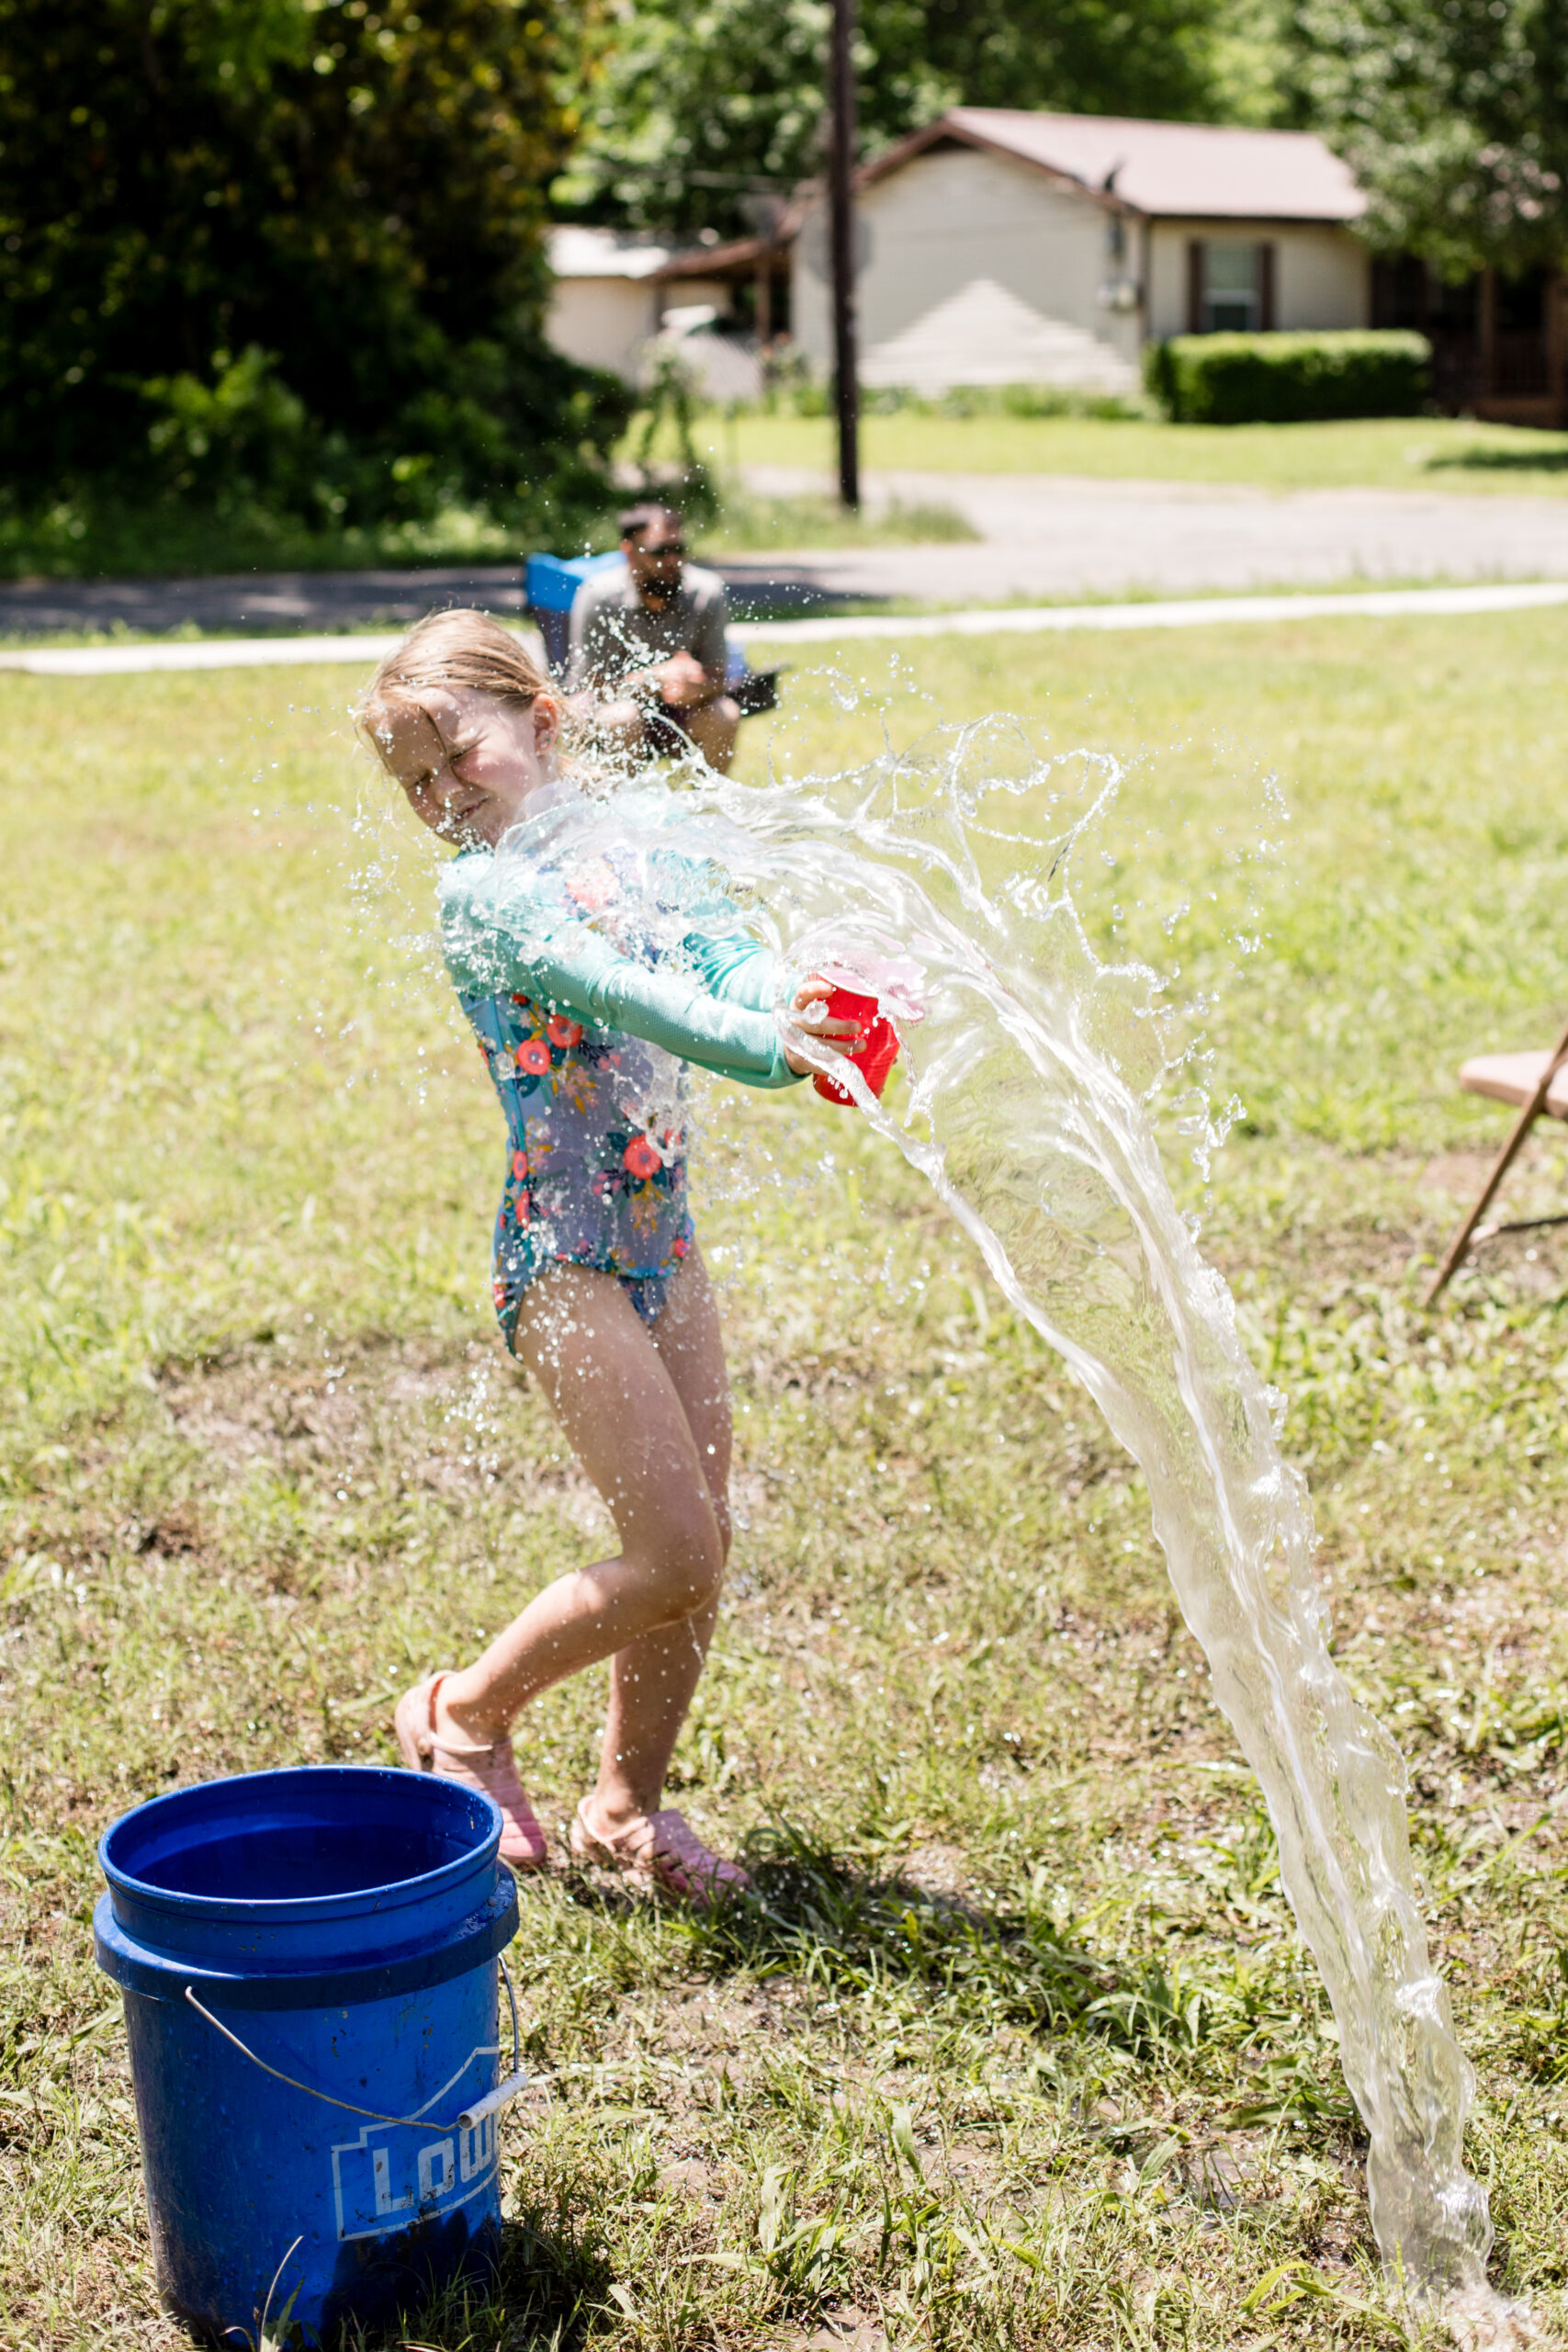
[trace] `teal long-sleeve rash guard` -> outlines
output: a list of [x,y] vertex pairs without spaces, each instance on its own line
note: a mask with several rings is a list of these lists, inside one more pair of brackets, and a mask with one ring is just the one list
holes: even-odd
[[731,912],[709,928],[695,920],[678,943],[678,964],[649,964],[623,953],[590,922],[553,901],[526,864],[477,851],[460,855],[443,870],[437,888],[445,962],[459,995],[467,999],[512,989],[596,1026],[626,1033],[739,1083],[772,1090],[800,1082],[785,1062],[774,1016],[778,971],[773,953],[738,926]]

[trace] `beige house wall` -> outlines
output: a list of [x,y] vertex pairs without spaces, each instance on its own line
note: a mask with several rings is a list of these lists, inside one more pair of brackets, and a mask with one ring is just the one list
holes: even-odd
[[1331,225],[1282,223],[1258,220],[1157,220],[1148,226],[1149,334],[1159,339],[1188,331],[1188,246],[1193,238],[1270,242],[1275,249],[1275,327],[1283,330],[1329,330],[1364,327],[1370,323],[1370,261],[1365,249],[1350,231]]
[[645,281],[606,276],[557,278],[552,288],[546,322],[547,340],[558,351],[581,365],[605,369],[629,381],[635,379],[640,345],[658,329],[660,313],[671,300],[668,288]]
[[[860,270],[858,286],[863,381],[933,392],[959,384],[1032,382],[1122,391],[1136,385],[1141,343],[1188,330],[1188,244],[1194,238],[1270,242],[1275,249],[1275,325],[1280,329],[1350,329],[1370,323],[1370,262],[1354,233],[1339,226],[1254,220],[1128,221],[1124,259],[1118,266],[1109,250],[1109,216],[1100,205],[1023,164],[977,150],[949,148],[920,155],[865,189],[858,209]],[[831,324],[826,207],[810,210],[795,242],[792,266],[794,334],[813,373],[821,379],[831,372]],[[1100,288],[1116,275],[1145,281],[1145,308],[1122,315],[1100,307]]]
[[[865,190],[858,209],[861,262],[858,289],[863,381],[933,392],[959,384],[1035,382],[1111,390],[1129,390],[1137,382],[1138,319],[1102,309],[1098,290],[1113,270],[1107,250],[1107,215],[1094,200],[1060,187],[1026,165],[975,150],[947,149],[919,156]],[[794,244],[793,332],[814,374],[825,377],[831,369],[831,324],[826,211],[820,204],[809,213]],[[1137,269],[1134,235],[1124,267]]]

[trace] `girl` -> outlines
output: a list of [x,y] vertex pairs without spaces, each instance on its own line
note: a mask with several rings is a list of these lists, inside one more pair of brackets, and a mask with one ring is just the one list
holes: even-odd
[[422,821],[459,851],[438,883],[445,960],[499,1091],[508,1126],[509,1170],[495,1230],[493,1289],[505,1341],[538,1379],[570,1442],[611,1510],[622,1548],[618,1555],[559,1577],[468,1667],[423,1679],[398,1702],[394,1728],[405,1761],[484,1788],[505,1817],[501,1852],[514,1869],[544,1866],[547,1842],[517,1772],[509,1727],[534,1696],[608,1655],[611,1694],[596,1788],[576,1809],[572,1852],[705,1905],[749,1883],[739,1866],[710,1852],[660,1792],[711,1639],[729,1535],[727,1493],[732,1429],[716,1307],[687,1211],[682,1099],[684,1060],[755,1086],[786,1086],[854,1044],[855,1024],[826,1016],[827,981],[809,977],[795,991],[787,1034],[775,1012],[775,961],[732,917],[686,931],[673,960],[649,943],[637,896],[608,857],[587,876],[548,855],[560,806],[581,796],[556,759],[561,706],[514,636],[478,612],[451,611],[423,621],[374,673],[359,721]]

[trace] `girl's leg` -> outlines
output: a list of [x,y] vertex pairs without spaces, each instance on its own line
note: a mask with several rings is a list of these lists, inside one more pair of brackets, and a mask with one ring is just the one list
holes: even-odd
[[[457,1748],[487,1746],[502,1736],[517,1711],[548,1685],[661,1629],[674,1627],[715,1604],[724,1565],[724,1542],[696,1442],[671,1370],[613,1274],[563,1263],[531,1283],[518,1321],[517,1350],[541,1382],[568,1441],[612,1510],[623,1547],[619,1555],[562,1576],[537,1596],[470,1668],[446,1676],[437,1689],[433,1729],[438,1742]],[[634,1752],[649,1731],[635,1707],[630,1733]],[[661,1679],[653,1675],[646,1688],[655,1713]]]
[[[591,1828],[609,1838],[658,1809],[674,1746],[705,1660],[716,1617],[716,1593],[708,1604],[679,1623],[649,1631],[617,1652],[613,1660],[610,1701],[597,1785],[585,1808]],[[651,1336],[685,1414],[727,1555],[729,1538],[728,1487],[732,1442],[728,1386],[717,1307],[705,1268],[694,1249],[671,1279]]]

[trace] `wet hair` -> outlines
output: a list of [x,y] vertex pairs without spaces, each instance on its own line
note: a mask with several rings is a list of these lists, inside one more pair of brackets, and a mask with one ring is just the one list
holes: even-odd
[[550,682],[517,635],[476,609],[458,608],[427,615],[378,665],[356,706],[355,716],[360,730],[381,751],[376,734],[376,718],[391,708],[417,705],[423,693],[431,689],[475,691],[513,707],[529,707],[540,694],[551,691]]
[[623,510],[616,518],[621,541],[633,540],[653,525],[661,524],[679,531],[683,527],[683,518],[680,510],[660,502],[643,502]]

